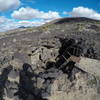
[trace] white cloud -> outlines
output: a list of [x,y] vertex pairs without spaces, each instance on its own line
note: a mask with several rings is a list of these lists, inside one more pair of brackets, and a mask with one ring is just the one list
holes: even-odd
[[24,21],[20,21],[18,22],[19,26],[30,27],[35,26],[39,26],[44,24],[46,22],[40,21],[30,21],[22,20]]
[[[0,32],[5,31],[10,29],[10,25],[14,22],[12,19],[9,19],[3,16],[0,16]],[[13,26],[14,28],[14,23]]]
[[31,27],[36,26],[40,26],[46,23],[47,22],[49,21],[47,20],[41,20],[27,21],[28,20],[15,21],[16,20],[6,18],[2,16],[0,16],[0,32],[2,32],[14,29],[24,26],[25,27]]
[[73,8],[72,12],[68,13],[72,16],[75,17],[85,17],[95,19],[100,20],[100,13],[99,13],[92,9],[86,8],[81,6],[79,7]]
[[12,17],[16,19],[25,20],[34,19],[32,18],[45,19],[53,19],[60,18],[60,16],[58,12],[50,11],[49,12],[39,11],[38,9],[28,8],[30,7],[25,8],[24,7],[20,8],[17,12],[17,10],[12,13]]
[[7,18],[3,16],[0,16],[0,25],[1,25],[12,22],[12,20]]
[[4,11],[18,7],[20,4],[21,3],[20,0],[0,0],[0,12]]
[[0,24],[2,24],[6,22],[7,20],[4,16],[0,16]]
[[64,15],[68,14],[68,12],[64,11],[63,13]]

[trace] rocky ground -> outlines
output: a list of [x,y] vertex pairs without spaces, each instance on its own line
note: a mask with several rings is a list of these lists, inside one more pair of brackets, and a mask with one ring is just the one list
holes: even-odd
[[75,62],[69,61],[71,62],[66,62],[66,58],[67,59],[72,55],[79,57],[79,56],[83,56],[88,58],[100,60],[100,21],[93,20],[85,18],[66,18],[64,19],[59,19],[51,22],[39,27],[34,28],[18,29],[11,31],[3,33],[0,36],[0,100],[81,100],[99,100],[100,96],[100,79],[94,75],[91,74],[79,68],[75,65]]

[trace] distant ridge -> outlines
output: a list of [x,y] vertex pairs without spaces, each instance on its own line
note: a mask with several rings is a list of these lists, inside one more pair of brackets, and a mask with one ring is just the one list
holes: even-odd
[[21,27],[17,27],[20,28],[27,28],[24,26],[19,26]]
[[66,18],[62,18],[51,21],[49,24],[61,24],[69,22],[79,22],[83,21],[81,22],[85,21],[90,22],[91,21],[92,22],[96,22],[100,21],[100,20],[90,19],[92,18],[80,17],[68,17]]

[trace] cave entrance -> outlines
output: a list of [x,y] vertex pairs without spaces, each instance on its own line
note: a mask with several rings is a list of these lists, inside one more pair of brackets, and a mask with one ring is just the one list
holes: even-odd
[[[83,51],[83,49],[78,42],[76,43],[77,42],[73,39],[70,39],[66,41],[66,39],[64,43],[64,41],[60,43],[62,43],[62,46],[59,51],[59,54],[56,60],[56,65],[58,69],[65,61],[67,61],[68,58],[72,56],[80,57],[82,55]],[[72,63],[73,65],[73,62]]]
[[75,69],[75,62],[71,61],[68,61],[68,57],[69,58],[72,56],[80,57],[81,56],[83,52],[83,48],[81,46],[81,42],[79,41],[75,41],[74,39],[71,39],[67,40],[63,40],[61,43],[62,45],[60,49],[59,50],[59,54],[56,60],[56,67],[61,70],[65,73],[67,73],[69,78],[72,76],[72,71],[74,67]]

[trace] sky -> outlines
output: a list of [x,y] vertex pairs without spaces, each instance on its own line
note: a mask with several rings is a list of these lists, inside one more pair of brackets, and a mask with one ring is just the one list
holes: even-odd
[[26,27],[40,26],[41,25],[52,20],[65,17],[85,17],[94,19],[99,20],[100,20],[100,0],[0,0],[0,32],[3,32],[9,30],[15,29],[23,26]]

